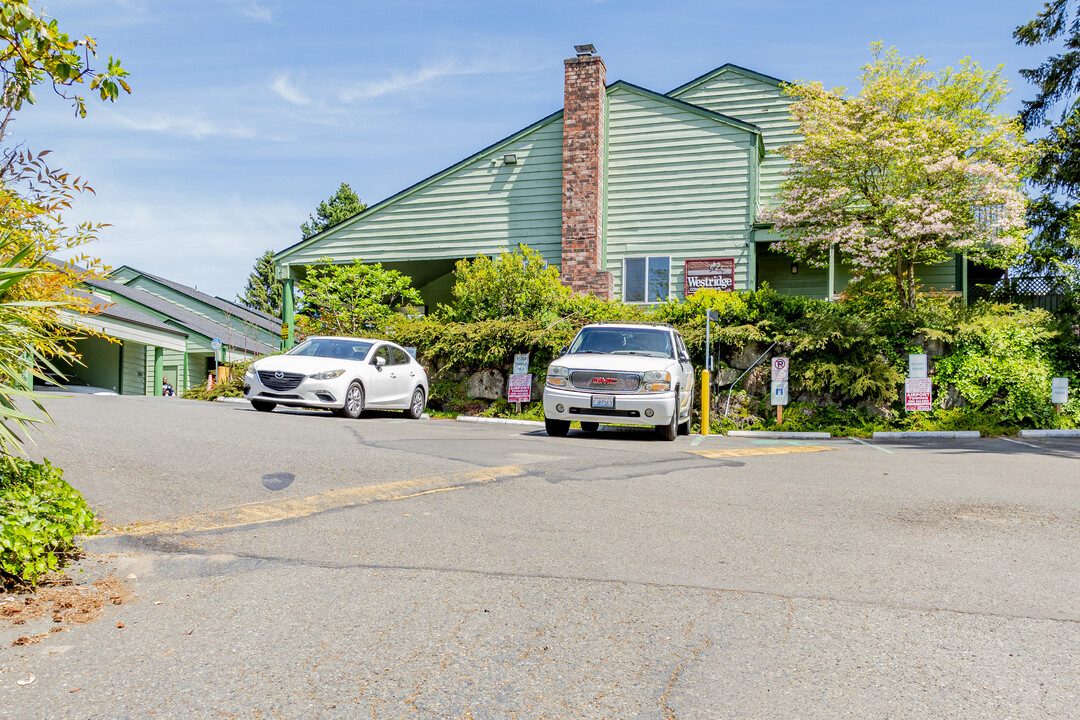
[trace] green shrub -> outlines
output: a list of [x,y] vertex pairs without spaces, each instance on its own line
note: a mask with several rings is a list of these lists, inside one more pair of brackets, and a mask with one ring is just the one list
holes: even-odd
[[181,398],[208,401],[214,401],[219,397],[243,397],[243,378],[247,369],[254,360],[242,363],[231,363],[228,367],[230,368],[228,380],[215,383],[212,389],[207,390],[205,383],[190,388],[181,394]]
[[63,559],[77,551],[76,535],[97,533],[98,523],[82,495],[62,479],[62,471],[45,461],[41,464],[18,458],[9,458],[9,462],[0,464],[0,584],[33,586],[47,573],[58,569]]
[[[956,336],[956,347],[953,353],[936,361],[934,377],[940,388],[952,384],[974,410],[993,410],[994,414],[1015,424],[1047,425],[1054,410],[1049,403],[1051,380],[1055,375],[1052,348],[1060,333],[1053,316],[1042,310],[1026,310],[1020,307],[987,303],[979,303],[968,311],[960,323]],[[938,400],[939,405],[944,394],[939,391]]]
[[546,264],[539,252],[520,244],[517,251],[501,253],[493,258],[480,254],[473,260],[464,259],[457,262],[454,273],[453,302],[452,306],[440,306],[438,314],[449,320],[459,322],[485,321],[507,318],[513,319],[536,318],[549,321],[556,318],[559,306],[571,296],[571,290],[560,283],[558,268]]

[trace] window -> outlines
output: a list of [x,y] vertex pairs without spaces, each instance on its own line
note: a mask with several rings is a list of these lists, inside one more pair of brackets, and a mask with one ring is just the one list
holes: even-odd
[[391,346],[390,350],[391,350],[394,365],[408,365],[410,361],[408,354],[403,350],[397,347]]
[[668,299],[670,282],[670,258],[666,256],[655,256],[653,257],[629,257],[624,259],[623,274],[623,298],[625,302],[636,303],[651,303],[664,302]]

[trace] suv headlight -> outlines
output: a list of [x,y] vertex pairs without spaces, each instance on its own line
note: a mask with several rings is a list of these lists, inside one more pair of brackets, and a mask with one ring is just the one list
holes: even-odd
[[547,380],[547,384],[554,386],[564,387],[568,385],[569,370],[565,367],[554,365],[548,367]]
[[323,371],[309,375],[309,378],[316,380],[327,380],[336,378],[342,375],[346,371],[343,369]]
[[661,371],[646,371],[643,375],[643,381],[642,390],[646,392],[657,392],[666,391],[670,389],[671,376],[669,372]]

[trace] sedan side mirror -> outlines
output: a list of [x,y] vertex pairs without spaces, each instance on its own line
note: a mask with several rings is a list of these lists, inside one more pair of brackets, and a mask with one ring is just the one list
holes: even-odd
[[373,362],[377,367],[381,368],[386,365],[386,360],[384,357],[378,356],[374,358]]

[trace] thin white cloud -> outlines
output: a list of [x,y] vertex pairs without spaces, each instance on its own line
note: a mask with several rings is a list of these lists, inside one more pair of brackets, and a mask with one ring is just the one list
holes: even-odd
[[263,22],[271,22],[273,18],[269,9],[260,5],[259,0],[226,0],[227,4],[244,16]]
[[287,74],[280,74],[274,81],[271,88],[275,93],[288,102],[300,106],[308,105],[312,102],[302,91],[291,82]]
[[519,72],[520,68],[512,67],[510,63],[485,60],[464,65],[453,59],[447,59],[420,68],[414,71],[396,73],[385,79],[352,84],[344,87],[338,93],[339,100],[346,102],[376,98],[384,95],[409,89],[439,78],[454,76]]
[[238,121],[228,121],[224,122],[211,120],[195,115],[187,115],[168,113],[158,113],[131,115],[117,113],[115,117],[123,124],[135,130],[147,132],[156,132],[171,135],[201,139],[213,136],[222,136],[243,139],[250,139],[259,135],[254,129]]

